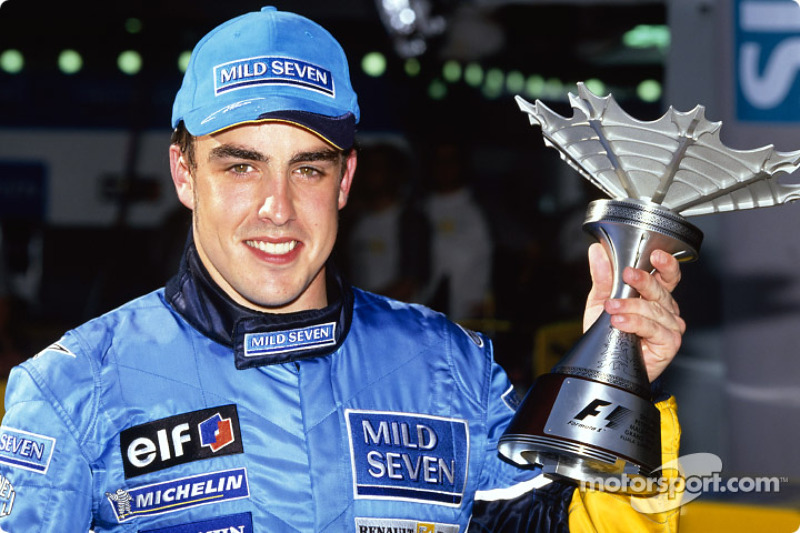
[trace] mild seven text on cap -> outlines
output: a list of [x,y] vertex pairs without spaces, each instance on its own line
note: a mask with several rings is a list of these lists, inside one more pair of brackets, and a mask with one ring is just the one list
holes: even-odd
[[215,66],[214,71],[215,95],[219,95],[227,91],[261,85],[289,85],[305,89],[317,91],[330,96],[335,96],[333,78],[330,71],[316,65],[299,60],[287,58],[264,56],[238,60]]

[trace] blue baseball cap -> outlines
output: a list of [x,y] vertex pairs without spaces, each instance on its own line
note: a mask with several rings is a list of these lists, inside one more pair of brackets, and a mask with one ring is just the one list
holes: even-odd
[[353,145],[356,124],[360,117],[357,98],[350,81],[348,63],[343,49],[330,33],[315,22],[296,14],[278,10],[272,6],[231,19],[215,28],[199,41],[192,53],[182,84],[173,104],[172,127],[177,127],[182,120],[191,135],[200,136],[221,131],[242,124],[273,121],[290,123],[311,131],[339,149],[346,149]]

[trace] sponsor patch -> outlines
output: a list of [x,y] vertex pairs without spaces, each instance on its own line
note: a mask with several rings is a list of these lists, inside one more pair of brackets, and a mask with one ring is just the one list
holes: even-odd
[[192,507],[246,498],[250,495],[246,468],[202,474],[125,490],[119,489],[113,493],[106,493],[107,499],[113,510],[119,524],[137,517],[158,515],[173,512]]
[[253,357],[298,351],[331,345],[335,345],[336,341],[335,331],[336,327],[336,321],[323,324],[318,324],[306,327],[289,330],[263,333],[251,333],[245,334],[244,343],[244,357]]
[[9,480],[0,474],[0,519],[9,515],[12,511],[16,494],[13,486]]
[[261,56],[232,61],[214,67],[214,88],[216,96],[232,90],[262,85],[288,85],[311,90],[333,97],[335,93],[333,78],[330,71],[319,66],[300,60],[282,57]]
[[459,529],[459,525],[408,520],[365,518],[355,517],[356,529],[356,533],[458,533]]
[[356,499],[391,499],[454,506],[459,506],[462,502],[468,470],[469,442],[468,424],[463,420],[426,415],[376,411],[346,410],[346,416]]
[[219,456],[243,453],[243,448],[236,405],[227,405],[181,414],[132,427],[120,432],[120,447],[126,479],[181,464]]
[[49,352],[53,352],[72,357],[76,359],[76,355],[67,348],[61,344],[57,342],[52,344],[43,350],[36,354],[33,358],[35,359],[40,357]]
[[191,523],[171,526],[163,528],[142,531],[139,533],[253,533],[252,518],[250,512],[219,517],[214,519]]
[[479,334],[474,331],[464,327],[459,324],[455,324],[471,339],[474,344],[480,348],[484,348],[484,343],[483,339]]
[[513,385],[502,395],[502,400],[509,409],[515,412],[520,407],[521,401]]
[[12,466],[42,474],[46,474],[49,467],[56,442],[54,438],[17,429],[3,425],[0,429],[0,462]]

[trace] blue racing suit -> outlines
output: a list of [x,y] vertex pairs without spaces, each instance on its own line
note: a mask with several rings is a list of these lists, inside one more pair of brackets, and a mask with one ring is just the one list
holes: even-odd
[[165,533],[248,532],[365,532],[566,531],[573,487],[554,482],[540,488],[539,472],[510,465],[499,458],[496,444],[516,408],[514,391],[504,372],[493,361],[491,342],[424,307],[401,303],[347,286],[328,265],[329,307],[280,316],[255,312],[235,304],[210,279],[190,243],[179,272],[163,289],[148,294],[66,333],[64,337],[12,371],[6,399],[7,412],[0,430],[0,530],[10,533],[133,532]]

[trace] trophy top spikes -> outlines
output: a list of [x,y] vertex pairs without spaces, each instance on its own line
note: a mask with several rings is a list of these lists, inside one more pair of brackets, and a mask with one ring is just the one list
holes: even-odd
[[629,116],[610,95],[600,98],[579,82],[577,95],[570,93],[569,99],[574,115],[568,118],[558,114],[539,101],[532,104],[517,95],[516,100],[521,110],[529,115],[531,124],[541,126],[546,145],[557,149],[564,160],[611,198],[620,200],[629,199],[652,203],[684,216],[695,216],[713,213],[774,206],[800,199],[800,184],[780,184],[777,179],[800,168],[800,151],[778,152],[770,145],[750,150],[736,150],[726,146],[720,140],[721,122],[709,122],[705,116],[705,107],[699,105],[689,112],[676,111],[671,107],[659,120],[641,121]]

